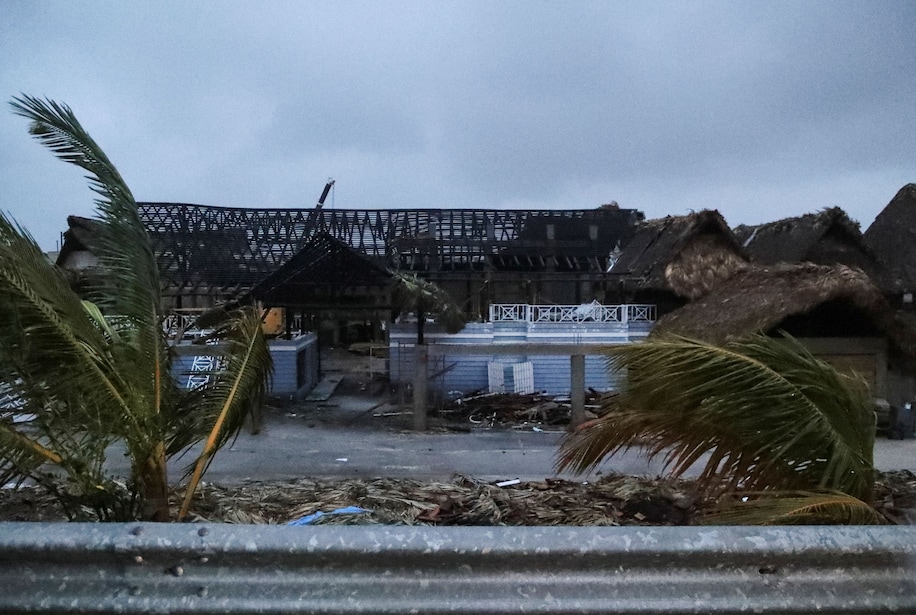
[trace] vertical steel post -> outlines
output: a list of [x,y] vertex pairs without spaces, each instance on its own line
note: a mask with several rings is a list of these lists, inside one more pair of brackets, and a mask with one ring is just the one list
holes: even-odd
[[571,387],[570,391],[571,413],[569,429],[572,431],[585,421],[585,356],[574,354],[570,356],[571,376]]
[[425,431],[427,427],[428,373],[428,347],[424,344],[415,344],[414,349],[415,367],[413,387],[413,429],[416,431]]

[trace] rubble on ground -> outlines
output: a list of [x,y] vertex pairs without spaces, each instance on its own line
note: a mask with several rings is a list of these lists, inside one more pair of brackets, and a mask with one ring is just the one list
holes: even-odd
[[[571,405],[568,397],[551,396],[544,393],[482,393],[476,392],[452,400],[435,414],[447,420],[466,422],[472,425],[491,427],[499,426],[568,425],[570,420]],[[585,393],[586,419],[594,418],[600,414],[603,400],[608,394],[589,389]]]
[[[386,478],[333,480],[306,479],[286,482],[254,482],[234,488],[203,483],[194,500],[189,520],[198,522],[252,524],[291,524],[314,515],[314,524],[398,524],[444,526],[561,526],[690,525],[714,503],[700,496],[691,481],[611,474],[594,481],[584,482],[546,478],[541,481],[515,481],[485,482],[459,475],[448,481],[426,481]],[[909,524],[916,521],[916,474],[903,470],[878,474],[875,493],[875,507],[889,524]],[[54,521],[66,519],[52,498],[32,488],[0,490],[0,521]],[[357,514],[331,514],[353,507],[362,510]],[[179,494],[175,493],[173,505],[177,506]]]

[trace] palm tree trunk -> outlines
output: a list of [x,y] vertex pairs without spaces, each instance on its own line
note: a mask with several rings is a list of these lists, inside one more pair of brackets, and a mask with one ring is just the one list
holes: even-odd
[[170,511],[168,497],[168,487],[167,468],[164,443],[159,441],[154,449],[144,460],[141,467],[137,471],[136,481],[142,506],[141,515],[144,520],[159,522],[170,522]]
[[425,312],[422,306],[417,306],[417,344],[422,346],[425,342],[424,341],[425,321],[426,319]]

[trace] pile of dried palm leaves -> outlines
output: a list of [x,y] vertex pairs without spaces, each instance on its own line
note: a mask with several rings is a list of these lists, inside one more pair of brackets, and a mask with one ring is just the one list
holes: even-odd
[[356,479],[340,481],[303,480],[292,483],[256,483],[238,489],[209,486],[202,489],[192,512],[199,520],[244,523],[288,523],[319,511],[326,513],[349,506],[356,506],[368,512],[351,515],[327,515],[316,521],[322,523],[355,524],[370,523],[444,525],[580,525],[683,524],[689,522],[695,502],[689,483],[642,479],[626,476],[612,476],[593,483],[549,479],[535,482],[484,483],[460,476],[448,482],[428,482],[400,479]]
[[[653,479],[610,474],[593,483],[550,479],[542,481],[493,484],[458,475],[453,480],[436,482],[401,479],[300,480],[292,482],[255,482],[233,488],[204,483],[195,497],[189,517],[190,521],[245,524],[288,524],[319,512],[328,513],[355,506],[365,512],[325,515],[315,519],[313,524],[493,525],[548,526],[688,525],[698,522],[715,503],[698,495],[692,482],[658,478]],[[876,484],[876,507],[883,518],[891,524],[912,524],[916,506],[916,475],[906,470],[880,474]],[[0,521],[52,521],[66,519],[53,499],[30,488],[0,490]]]

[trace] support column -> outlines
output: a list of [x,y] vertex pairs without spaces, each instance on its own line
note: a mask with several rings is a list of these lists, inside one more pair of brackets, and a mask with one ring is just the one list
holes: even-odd
[[574,430],[585,421],[585,355],[571,355],[570,359],[571,375],[571,387],[570,391],[571,411],[570,423],[569,427],[570,431]]
[[415,344],[414,349],[415,369],[413,385],[413,429],[416,431],[423,431],[427,430],[428,371],[427,367],[428,363],[428,349],[426,344]]

